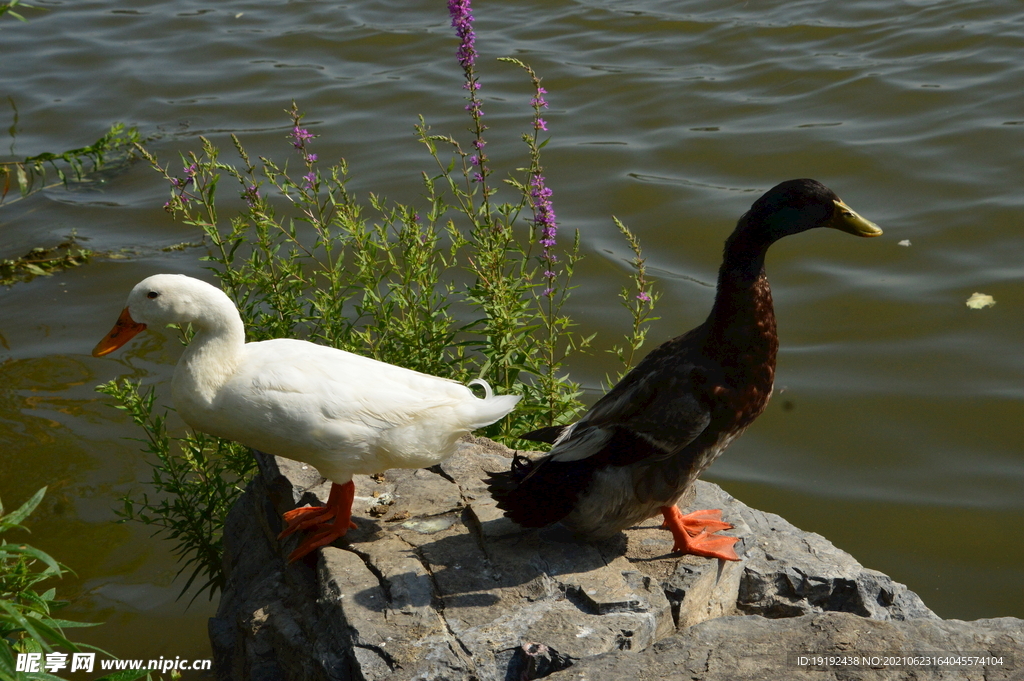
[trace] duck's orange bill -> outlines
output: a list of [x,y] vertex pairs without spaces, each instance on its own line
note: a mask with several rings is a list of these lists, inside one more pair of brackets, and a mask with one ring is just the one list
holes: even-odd
[[119,348],[140,332],[146,328],[145,324],[135,322],[130,315],[129,308],[125,307],[111,331],[95,347],[92,352],[92,356],[101,357]]

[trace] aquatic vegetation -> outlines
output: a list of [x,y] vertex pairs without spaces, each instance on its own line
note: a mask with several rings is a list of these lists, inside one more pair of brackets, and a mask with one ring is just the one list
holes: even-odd
[[[0,162],[0,205],[4,202],[11,191],[16,185],[21,199],[36,191],[60,185],[82,184],[96,179],[99,173],[114,171],[127,166],[135,157],[134,150],[142,145],[136,127],[126,127],[121,123],[114,123],[108,132],[90,145],[57,153],[47,152],[27,157],[19,161]],[[51,174],[56,175],[58,182],[50,182]]]
[[14,11],[15,6],[25,9],[39,10],[39,8],[20,2],[20,0],[8,0],[5,2],[0,3],[0,17],[7,15],[20,21],[25,22],[28,20],[19,13]]
[[9,286],[19,281],[27,281],[37,276],[48,276],[66,269],[84,264],[91,258],[92,252],[79,246],[73,233],[64,241],[54,247],[35,247],[24,255],[13,259],[0,259],[0,285]]
[[[21,199],[36,191],[63,184],[68,187],[71,183],[84,183],[95,180],[101,171],[109,171],[123,168],[134,159],[134,149],[142,143],[135,127],[127,127],[122,123],[114,123],[107,133],[90,145],[58,153],[46,152],[27,157],[19,161],[0,161],[0,205],[2,205],[16,183]],[[28,20],[12,8],[17,7],[43,11],[47,11],[15,0],[0,1],[0,18],[7,15],[24,22]],[[9,99],[14,111],[14,123],[10,129],[10,135],[14,135],[18,120],[18,112],[13,99]],[[58,182],[49,182],[48,169],[58,177]]]

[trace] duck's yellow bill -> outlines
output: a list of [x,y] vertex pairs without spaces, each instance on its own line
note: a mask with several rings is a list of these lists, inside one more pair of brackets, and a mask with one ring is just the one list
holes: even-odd
[[127,306],[122,312],[111,331],[96,345],[92,352],[92,356],[101,357],[119,348],[140,332],[146,328],[145,324],[135,322],[130,315]]
[[883,231],[874,223],[864,218],[840,200],[835,200],[835,210],[832,219],[825,225],[857,236],[866,237],[873,237],[881,235]]

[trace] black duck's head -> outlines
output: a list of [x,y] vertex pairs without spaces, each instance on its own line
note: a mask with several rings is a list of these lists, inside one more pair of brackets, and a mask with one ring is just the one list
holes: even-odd
[[759,198],[741,220],[746,238],[760,243],[766,247],[783,237],[819,227],[831,227],[857,236],[870,237],[881,235],[882,231],[877,225],[862,217],[845,204],[831,189],[813,179],[795,179],[778,184]]

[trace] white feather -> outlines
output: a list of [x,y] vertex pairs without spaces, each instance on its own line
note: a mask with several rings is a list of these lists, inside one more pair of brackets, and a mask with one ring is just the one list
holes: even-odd
[[155,275],[139,283],[128,298],[131,319],[157,329],[172,323],[191,323],[198,331],[179,361],[172,381],[172,398],[181,417],[196,429],[313,466],[336,484],[345,484],[355,474],[370,474],[397,467],[416,468],[436,464],[452,454],[459,436],[498,420],[512,410],[521,397],[510,395],[495,396],[485,381],[475,380],[484,387],[485,397],[481,400],[465,385],[305,341],[281,339],[245,344],[243,326],[235,306],[219,288],[182,275]]

